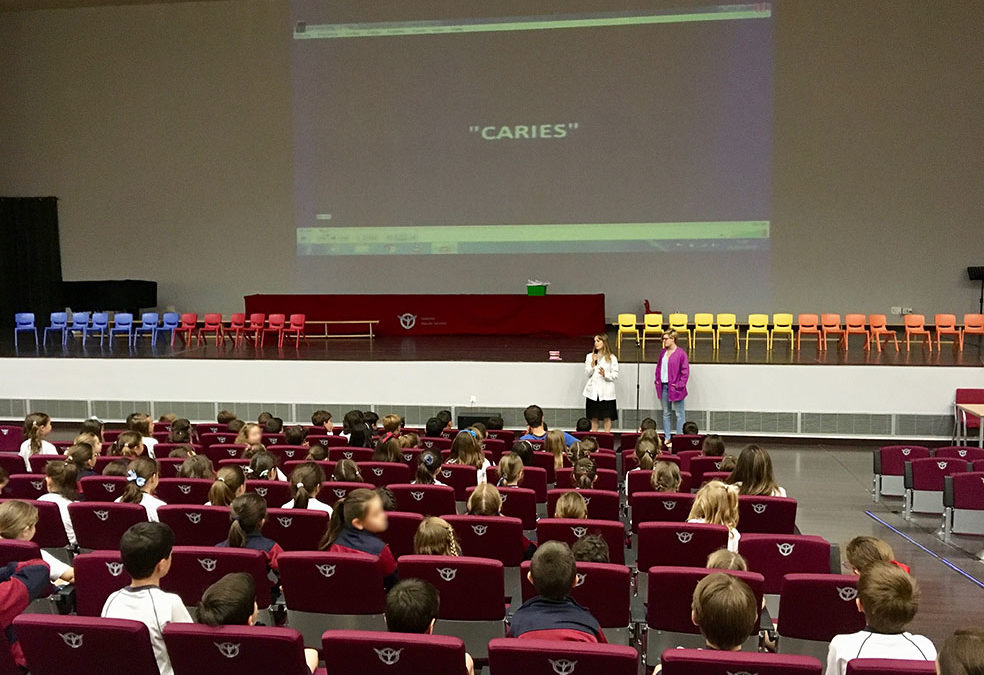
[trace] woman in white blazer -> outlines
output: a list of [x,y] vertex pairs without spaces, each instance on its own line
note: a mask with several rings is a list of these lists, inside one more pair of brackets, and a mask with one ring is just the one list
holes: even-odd
[[585,357],[585,374],[588,378],[583,391],[586,401],[585,416],[590,419],[592,431],[598,431],[599,420],[603,420],[603,430],[610,433],[612,420],[617,420],[617,408],[615,398],[615,381],[618,377],[618,362],[610,347],[610,343],[607,335],[594,335],[594,349]]

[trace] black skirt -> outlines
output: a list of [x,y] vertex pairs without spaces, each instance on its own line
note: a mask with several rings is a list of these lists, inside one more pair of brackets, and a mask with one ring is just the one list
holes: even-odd
[[589,419],[605,419],[618,420],[616,400],[594,400],[586,398],[585,411],[585,416]]

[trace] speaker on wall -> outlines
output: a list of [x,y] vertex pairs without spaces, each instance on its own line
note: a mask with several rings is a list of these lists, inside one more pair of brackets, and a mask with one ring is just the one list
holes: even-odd
[[971,281],[984,281],[984,266],[968,266],[967,269],[968,276]]

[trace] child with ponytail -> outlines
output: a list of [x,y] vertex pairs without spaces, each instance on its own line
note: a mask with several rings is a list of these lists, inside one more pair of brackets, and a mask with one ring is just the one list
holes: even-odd
[[343,482],[364,482],[356,462],[350,459],[343,459],[336,462],[332,475],[332,480]]
[[352,491],[344,498],[337,501],[326,533],[320,546],[321,550],[367,553],[377,557],[377,563],[384,578],[384,586],[387,591],[399,581],[396,561],[388,545],[379,538],[378,534],[385,531],[388,526],[387,514],[383,508],[381,497],[373,490],[361,488]]
[[293,470],[290,477],[290,491],[293,499],[281,507],[288,509],[294,508],[324,511],[331,514],[332,510],[331,506],[317,499],[322,484],[326,479],[323,468],[315,462],[305,462]]
[[597,479],[597,469],[594,461],[587,458],[582,458],[577,461],[574,467],[571,475],[572,487],[579,489],[589,489],[593,488]]
[[154,460],[155,456],[154,448],[158,442],[153,436],[154,423],[152,419],[147,413],[135,412],[129,415],[126,421],[127,429],[138,434],[141,438],[142,443],[148,457]]
[[246,476],[243,468],[239,465],[228,465],[220,468],[213,484],[210,488],[208,496],[210,501],[205,505],[216,506],[230,506],[235,499],[244,494],[245,490]]
[[524,465],[520,456],[512,451],[503,455],[499,462],[498,468],[499,478],[497,486],[501,487],[520,487],[524,474]]
[[70,447],[66,453],[66,461],[75,465],[78,479],[90,476],[96,475],[94,468],[97,456],[91,445],[83,443],[77,443]]
[[239,431],[234,443],[245,447],[250,445],[262,443],[263,428],[259,424],[253,423],[246,423]]
[[261,534],[261,530],[266,521],[267,511],[266,501],[259,495],[253,492],[241,494],[232,501],[230,509],[230,519],[231,523],[227,540],[216,545],[220,547],[244,548],[262,551],[266,554],[269,568],[277,571],[279,555],[284,552],[277,543]]
[[467,428],[458,433],[453,442],[447,463],[467,465],[475,467],[477,471],[477,484],[486,483],[486,470],[491,467],[491,463],[484,454],[478,432],[472,428]]
[[445,485],[437,480],[436,476],[443,463],[443,458],[439,451],[432,449],[427,449],[419,454],[417,467],[415,477],[413,484],[427,485]]
[[69,461],[54,460],[48,462],[45,467],[45,483],[47,492],[37,500],[57,503],[68,541],[73,545],[77,544],[73,526],[68,509],[68,505],[79,500],[77,489],[78,470],[75,464]]
[[124,431],[118,437],[110,449],[109,455],[114,456],[119,456],[132,459],[133,458],[144,456],[145,450],[144,440],[140,433],[135,431]]
[[276,456],[265,450],[254,453],[251,458],[248,472],[250,477],[255,480],[270,480],[286,482],[287,478],[280,470],[278,466],[279,462]]
[[153,495],[159,481],[159,471],[156,461],[145,457],[138,457],[129,463],[126,476],[127,482],[123,495],[115,500],[118,503],[134,503],[142,505],[146,509],[149,522],[160,522],[156,511],[161,505],[165,507],[166,503]]
[[52,430],[51,419],[46,413],[30,413],[25,419],[23,426],[24,440],[20,447],[19,453],[24,460],[27,471],[31,471],[29,457],[39,454],[46,455],[55,455],[59,454],[54,445],[45,439]]

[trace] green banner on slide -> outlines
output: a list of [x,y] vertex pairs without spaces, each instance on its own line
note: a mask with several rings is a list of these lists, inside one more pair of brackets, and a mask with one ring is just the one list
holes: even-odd
[[307,24],[299,21],[294,30],[294,39],[330,39],[497,32],[628,26],[669,23],[756,19],[771,18],[771,3],[755,3],[704,7],[687,10],[668,10],[653,12],[561,15],[409,21],[339,24]]
[[770,221],[719,221],[712,222],[473,225],[451,226],[314,227],[297,229],[297,252],[302,255],[343,255],[529,253],[622,252],[668,250],[726,250],[767,248],[770,230]]

